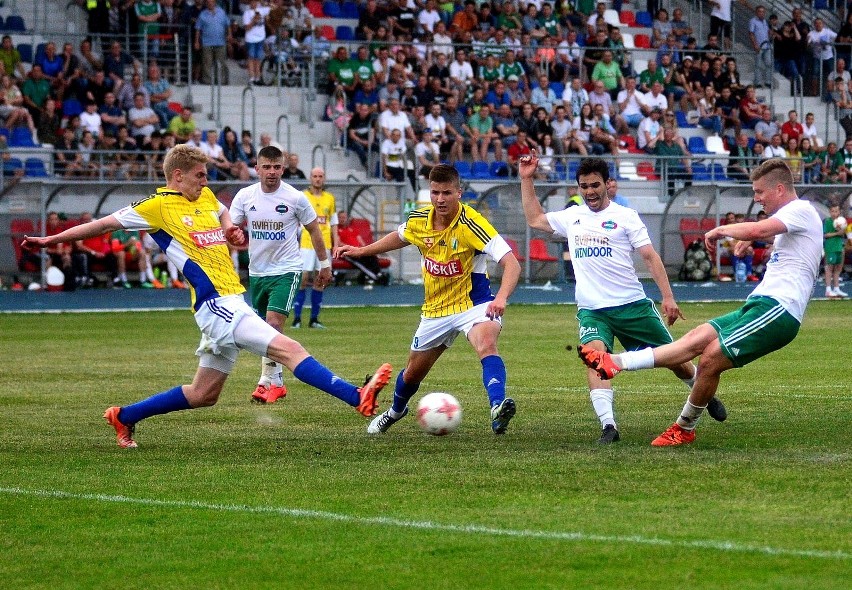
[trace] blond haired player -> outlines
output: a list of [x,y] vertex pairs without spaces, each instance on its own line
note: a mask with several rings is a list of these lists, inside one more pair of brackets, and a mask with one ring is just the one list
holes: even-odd
[[190,285],[191,302],[196,322],[203,334],[196,354],[201,358],[192,384],[180,385],[128,406],[108,408],[103,416],[115,429],[119,446],[123,448],[136,448],[137,444],[133,437],[135,425],[143,419],[156,415],[214,405],[218,400],[226,380],[236,361],[239,350],[244,349],[279,362],[291,370],[296,378],[344,401],[365,416],[375,415],[377,394],[389,380],[391,369],[389,364],[382,365],[364,387],[359,388],[342,380],[318,362],[297,342],[281,334],[254,313],[242,297],[244,289],[233,267],[226,240],[238,245],[246,241],[242,231],[232,223],[229,213],[207,186],[207,157],[200,149],[181,144],[168,152],[163,165],[167,184],[149,196],[104,218],[70,228],[56,235],[45,237],[25,237],[23,245],[42,247],[89,238],[119,229],[147,230],[169,258],[183,273]]
[[[420,251],[425,294],[420,324],[414,336],[407,364],[397,377],[392,407],[374,419],[368,427],[368,434],[383,433],[408,413],[408,404],[433,365],[461,332],[475,349],[482,365],[482,379],[489,398],[492,431],[503,434],[516,411],[515,401],[505,395],[506,369],[496,347],[507,302],[518,282],[520,267],[509,246],[484,217],[470,207],[460,203],[461,190],[457,171],[452,166],[438,165],[429,174],[431,205],[412,211],[407,221],[396,230],[370,245],[358,247],[343,244],[334,251],[336,257],[345,255],[355,257],[376,255],[414,244]],[[487,257],[497,261],[503,269],[501,285],[496,295],[492,294],[486,270]]]
[[[328,283],[324,281],[317,281],[316,277],[321,268],[319,259],[309,232],[302,232],[301,243],[302,265],[302,281],[293,306],[293,320],[292,327],[297,329],[301,327],[301,318],[302,310],[306,297],[306,290],[309,283],[311,284],[311,307],[309,328],[325,329],[324,325],[318,321],[325,287]],[[325,243],[325,248],[330,252],[339,242],[337,230],[338,223],[335,198],[331,193],[325,190],[325,173],[320,167],[316,167],[311,170],[310,177],[310,185],[304,192],[316,213],[318,225]]]

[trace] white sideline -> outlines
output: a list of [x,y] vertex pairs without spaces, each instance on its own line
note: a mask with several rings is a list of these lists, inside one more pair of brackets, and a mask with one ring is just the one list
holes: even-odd
[[668,539],[652,537],[590,534],[578,532],[541,531],[533,530],[496,528],[478,525],[458,525],[384,517],[365,517],[331,512],[268,506],[258,506],[219,504],[191,501],[162,500],[102,494],[83,494],[54,490],[31,490],[14,487],[0,487],[0,494],[22,496],[138,505],[156,507],[205,510],[220,512],[259,514],[270,514],[292,518],[345,522],[363,525],[371,525],[477,535],[580,542],[621,543],[691,549],[707,549],[727,552],[758,553],[773,556],[799,557],[844,560],[852,559],[852,553],[809,549],[791,549],[743,544],[729,541]]

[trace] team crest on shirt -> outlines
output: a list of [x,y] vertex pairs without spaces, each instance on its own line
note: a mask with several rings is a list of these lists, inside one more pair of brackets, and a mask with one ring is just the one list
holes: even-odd
[[183,215],[181,219],[184,225],[188,227],[193,227],[194,223],[194,221],[190,215]]
[[434,244],[434,239],[430,237],[426,237],[423,241],[424,241],[424,245],[428,248],[431,248]]
[[286,204],[282,203],[278,205],[277,205],[275,209],[276,212],[280,214],[284,214],[288,212],[289,208]]
[[612,220],[609,220],[602,223],[601,226],[604,230],[611,231],[617,228],[618,226],[616,222]]

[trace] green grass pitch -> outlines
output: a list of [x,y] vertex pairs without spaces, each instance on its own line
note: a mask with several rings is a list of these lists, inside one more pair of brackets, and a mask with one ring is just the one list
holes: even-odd
[[[198,331],[189,312],[92,314],[0,315],[0,587],[9,588],[607,588],[643,589],[678,588],[848,588],[852,573],[850,434],[852,302],[812,302],[798,338],[785,349],[723,377],[719,393],[731,413],[725,424],[703,417],[693,446],[655,450],[648,443],[674,420],[685,399],[686,387],[664,369],[620,375],[615,382],[621,443],[603,449],[594,444],[600,429],[589,402],[584,370],[576,355],[574,306],[509,306],[500,345],[519,412],[504,437],[491,434],[479,363],[463,338],[441,358],[419,393],[448,390],[460,400],[466,413],[459,431],[449,437],[428,437],[410,416],[382,436],[368,437],[365,419],[340,402],[287,376],[288,397],[267,408],[249,404],[260,360],[244,352],[216,407],[152,418],[137,427],[138,450],[120,450],[101,415],[107,406],[126,404],[192,379]],[[290,332],[341,377],[359,381],[385,360],[401,368],[420,313],[413,307],[324,310],[328,330]],[[737,304],[685,304],[686,319],[673,329],[675,336]],[[392,385],[380,396],[383,409],[392,396]]]

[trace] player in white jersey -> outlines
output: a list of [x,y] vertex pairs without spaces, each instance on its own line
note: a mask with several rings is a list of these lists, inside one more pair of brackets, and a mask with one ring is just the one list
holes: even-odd
[[733,254],[740,255],[756,240],[774,239],[773,250],[763,279],[738,310],[712,320],[694,329],[672,344],[614,355],[584,347],[579,350],[582,360],[603,378],[610,379],[623,370],[636,370],[657,367],[674,367],[701,355],[694,386],[676,422],[651,443],[655,446],[674,446],[692,442],[695,438],[694,428],[709,400],[715,395],[723,371],[744,365],[783,347],[795,338],[814,287],[822,254],[822,221],[811,203],[799,199],[793,185],[793,175],[785,160],[774,158],[762,163],[751,175],[755,201],[770,215],[762,221],[730,224],[712,229],[705,234],[705,244],[712,253],[718,240],[728,236],[739,240]]
[[[581,162],[576,177],[584,205],[545,214],[536,196],[533,181],[539,157],[534,153],[519,160],[519,173],[524,211],[527,222],[532,228],[558,235],[567,239],[575,272],[580,344],[598,351],[612,351],[616,337],[627,351],[670,343],[673,339],[654,304],[646,295],[634,268],[632,252],[639,252],[662,295],[662,309],[669,326],[683,316],[674,298],[663,263],[652,245],[646,228],[635,210],[611,202],[607,189],[609,174],[607,162],[596,158],[587,158]],[[588,375],[591,402],[600,421],[602,430],[598,443],[607,444],[620,440],[620,436],[614,416],[614,394],[611,383],[590,369]],[[670,368],[690,388],[695,376],[695,366],[688,360]],[[726,417],[724,406],[715,399],[712,414],[721,421]]]
[[[317,221],[317,215],[305,194],[281,180],[285,166],[283,153],[276,146],[266,146],[259,151],[256,168],[260,182],[240,190],[233,199],[230,214],[235,225],[246,224],[245,232],[249,239],[249,272],[252,303],[257,313],[280,333],[289,315],[301,280],[302,258],[299,242],[300,228],[302,224],[311,237],[321,268],[320,273],[325,281],[331,280],[330,260]],[[272,403],[286,395],[282,366],[265,356],[262,360],[261,376],[251,399],[259,403]]]

